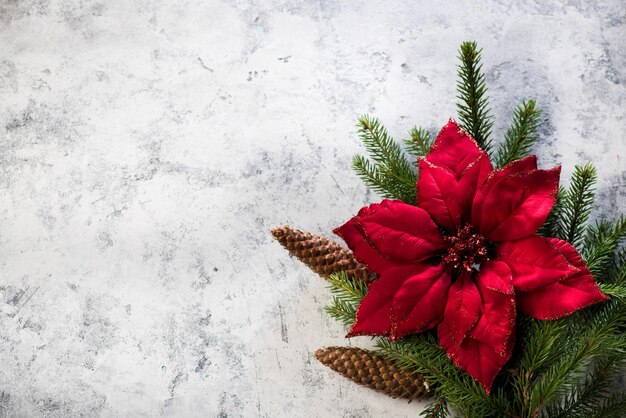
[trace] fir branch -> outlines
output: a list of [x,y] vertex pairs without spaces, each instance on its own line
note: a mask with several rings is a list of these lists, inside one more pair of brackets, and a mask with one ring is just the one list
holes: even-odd
[[377,119],[365,115],[360,117],[357,125],[359,135],[373,163],[361,156],[356,156],[353,161],[353,167],[357,174],[370,186],[385,197],[396,198],[410,204],[417,204],[416,190],[417,172],[407,159],[402,149],[388,134],[386,130]]
[[414,127],[408,132],[411,138],[407,140],[404,140],[407,150],[412,154],[417,157],[423,157],[427,155],[430,151],[431,143],[432,145],[431,139],[430,132],[422,128]]
[[332,301],[330,306],[325,307],[325,311],[333,318],[343,323],[347,327],[351,326],[354,322],[357,310],[360,303],[367,293],[368,287],[364,281],[356,279],[352,279],[344,272],[340,272],[330,276],[327,280],[329,283],[329,288],[333,297]]
[[437,402],[431,402],[419,415],[425,418],[443,418],[447,417],[449,413],[445,395],[442,391],[437,398]]
[[582,250],[583,257],[586,261],[591,272],[597,281],[601,283],[605,281],[604,274],[615,260],[615,251],[619,245],[626,236],[626,219],[623,217],[614,224],[610,221],[604,220],[597,222],[595,226],[588,229],[586,236],[584,248]]
[[520,416],[531,416],[532,410],[530,403],[530,397],[535,379],[554,362],[559,360],[564,353],[565,346],[558,344],[559,338],[567,329],[567,325],[559,321],[541,321],[528,317],[523,316],[518,319],[518,343],[521,354],[516,364],[516,369],[512,374],[513,385],[512,390],[515,395],[516,407]]
[[[561,357],[562,353],[559,349],[564,347],[558,345],[557,343],[562,334],[567,331],[567,324],[562,321],[541,321],[526,317],[520,318],[520,326],[526,325],[526,335],[532,336],[531,340],[527,339],[521,342],[523,354],[520,359],[520,370],[524,372],[517,377],[520,382],[527,377],[533,376],[543,371]],[[528,324],[521,324],[523,320]]]
[[626,409],[626,394],[617,394],[610,397],[598,408],[594,408],[591,414],[586,417],[595,418],[624,418],[624,412]]
[[538,234],[545,237],[553,237],[558,236],[559,220],[562,216],[563,205],[563,201],[565,197],[566,192],[563,187],[559,187],[556,201],[546,220],[542,226],[538,231]]
[[549,362],[549,367],[540,375],[536,379],[531,388],[529,397],[528,408],[532,416],[536,416],[541,409],[551,404],[560,403],[562,398],[571,393],[573,389],[582,384],[588,371],[588,367],[592,365],[592,360],[602,361],[617,356],[621,358],[626,347],[626,340],[621,334],[621,328],[626,326],[626,305],[618,301],[611,301],[600,305],[594,310],[580,311],[565,320],[558,321],[564,323],[569,323],[569,333],[558,332],[562,337],[555,342],[556,350],[560,355],[558,360]]
[[608,267],[607,272],[602,278],[598,285],[602,291],[613,299],[616,299],[626,303],[626,247],[623,247],[618,250],[618,255],[614,258],[612,257],[607,260]]
[[602,292],[613,298],[626,299],[626,285],[622,284],[610,283],[599,283],[599,286]]
[[477,44],[474,42],[465,42],[461,44],[458,57],[461,63],[458,67],[457,98],[458,98],[457,107],[459,118],[462,127],[472,135],[484,150],[489,151],[491,147],[491,140],[489,139],[493,122],[488,104],[488,99],[486,95],[487,89],[481,63],[481,50],[477,49]]
[[333,298],[331,304],[331,305],[324,307],[324,311],[332,318],[339,322],[343,323],[345,327],[349,328],[354,322],[356,313],[356,309],[351,305],[347,303],[339,298]]
[[527,404],[530,416],[537,416],[538,414],[545,405],[551,402],[563,392],[566,392],[562,388],[569,386],[568,383],[578,382],[580,374],[584,372],[589,363],[589,357],[595,347],[591,340],[587,340],[576,346],[574,350],[562,360],[554,363],[545,373],[538,377],[537,383],[532,385],[529,394]]
[[358,177],[360,178],[369,186],[383,197],[388,198],[395,198],[395,194],[398,190],[394,190],[393,184],[390,184],[380,173],[377,166],[371,163],[369,160],[362,156],[356,155],[353,159],[352,165]]
[[608,360],[601,361],[594,365],[593,370],[589,371],[585,380],[581,385],[573,387],[570,393],[560,399],[553,405],[549,405],[545,410],[545,417],[556,418],[585,417],[594,412],[596,408],[609,398],[614,381],[614,377],[621,371],[626,361],[621,355]]
[[535,142],[537,138],[537,132],[541,111],[536,106],[535,100],[524,101],[516,108],[513,119],[512,124],[505,134],[505,139],[504,143],[500,145],[495,160],[496,164],[500,167],[505,165],[514,160],[527,156],[532,146]]
[[570,186],[564,197],[562,205],[562,214],[559,219],[558,234],[559,237],[569,242],[578,249],[583,240],[587,222],[595,197],[595,192],[594,187],[597,181],[597,173],[595,168],[590,163],[583,166],[576,166],[572,177]]
[[[623,299],[614,298],[614,300],[579,311],[567,318],[557,321],[539,321],[524,317],[520,318],[519,329],[524,334],[518,373],[514,377],[514,388],[517,399],[522,398],[520,416],[537,416],[545,407],[546,416],[585,416],[577,414],[589,405],[598,405],[601,401],[602,387],[609,385],[613,376],[622,369],[625,362],[626,338],[620,331],[626,326],[626,305]],[[619,276],[621,266],[610,274]],[[616,286],[624,284],[616,281]]]
[[406,370],[422,373],[428,382],[436,386],[439,393],[445,393],[447,403],[451,405],[465,417],[501,417],[514,416],[510,403],[503,391],[499,390],[487,397],[483,388],[465,372],[455,367],[444,351],[438,344],[436,337],[431,333],[425,333],[396,342],[392,342],[384,338],[378,340],[376,345],[378,353],[392,361],[398,366]]

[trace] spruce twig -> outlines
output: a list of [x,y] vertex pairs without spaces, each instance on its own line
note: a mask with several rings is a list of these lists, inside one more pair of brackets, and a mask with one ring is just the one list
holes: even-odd
[[584,383],[589,366],[593,366],[593,360],[611,359],[616,355],[622,359],[626,346],[626,340],[621,334],[621,330],[626,324],[626,305],[620,301],[609,301],[594,308],[578,312],[565,320],[559,321],[570,325],[569,330],[555,333],[559,338],[555,340],[555,353],[560,354],[558,359],[547,363],[548,367],[537,379],[534,383],[529,398],[530,411],[538,411],[551,404],[561,404],[563,398]]
[[537,234],[547,237],[554,237],[558,236],[559,232],[559,221],[563,215],[562,216],[563,208],[563,202],[565,198],[566,192],[564,188],[560,186],[558,192],[556,201],[544,224],[539,230]]
[[584,238],[584,234],[586,230],[586,223],[589,217],[595,196],[595,192],[594,187],[597,181],[597,173],[595,168],[590,163],[583,166],[576,166],[572,177],[570,186],[562,200],[562,213],[559,219],[558,228],[558,237],[569,242],[578,249]]
[[458,67],[457,97],[459,101],[457,105],[458,114],[461,125],[465,130],[471,134],[485,151],[490,151],[491,147],[491,142],[490,138],[493,121],[488,104],[487,91],[484,74],[482,73],[481,52],[477,47],[476,42],[463,42],[460,48],[458,57],[461,63]]
[[602,292],[610,296],[611,298],[626,299],[626,286],[622,284],[608,283],[600,283],[599,286]]
[[410,139],[404,141],[408,151],[413,155],[417,157],[424,157],[430,152],[430,148],[432,143],[431,136],[429,131],[422,128],[414,127],[409,131]]
[[376,118],[372,118],[367,115],[363,115],[359,119],[357,126],[359,135],[372,161],[358,155],[354,157],[353,167],[359,177],[367,184],[384,197],[399,199],[410,204],[417,204],[416,189],[417,173],[415,168],[409,163],[403,150],[388,134],[386,130]]
[[535,142],[537,138],[537,131],[541,112],[536,106],[535,100],[522,101],[524,102],[516,108],[511,127],[506,131],[504,143],[500,145],[495,159],[496,165],[500,167],[505,165],[514,160],[527,156],[532,146]]
[[422,373],[428,382],[434,385],[439,393],[446,393],[446,403],[450,404],[464,416],[481,417],[509,417],[514,415],[511,409],[511,404],[502,391],[495,391],[490,396],[486,396],[484,390],[477,382],[464,372],[456,368],[439,345],[435,336],[431,333],[424,333],[396,342],[392,342],[386,339],[378,339],[376,346],[378,352],[400,367],[410,371]]
[[441,394],[437,397],[437,401],[430,404],[424,409],[420,415],[425,418],[444,418],[448,416],[448,411],[445,393],[441,392]]
[[[612,298],[616,298],[626,302],[626,248],[622,247],[618,252],[615,263],[610,268],[609,272],[599,284],[600,289]],[[612,260],[608,259],[608,263],[613,264]]]
[[324,308],[329,316],[343,323],[346,327],[350,327],[354,322],[357,310],[360,303],[367,293],[368,287],[364,281],[351,279],[347,274],[341,272],[332,275],[327,279],[329,283],[329,289],[333,297],[331,304]]
[[597,408],[594,408],[590,415],[586,415],[586,417],[597,418],[624,418],[624,412],[626,409],[626,394],[616,394],[611,396]]
[[618,246],[626,236],[626,219],[622,217],[619,221],[614,224],[612,222],[604,220],[597,222],[595,226],[589,228],[587,232],[582,252],[583,257],[586,261],[591,272],[598,282],[602,283],[606,281],[604,274],[614,261],[615,253]]
[[572,388],[571,392],[567,394],[554,405],[551,405],[546,408],[546,415],[551,418],[568,418],[574,416],[584,417],[592,414],[597,406],[602,404],[610,398],[612,385],[614,376],[624,367],[625,359],[614,358],[598,362],[594,365],[593,370],[589,371],[585,380],[580,386]]

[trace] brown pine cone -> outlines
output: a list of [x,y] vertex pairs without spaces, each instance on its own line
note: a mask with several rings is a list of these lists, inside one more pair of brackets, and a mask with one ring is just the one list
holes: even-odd
[[322,277],[326,278],[335,273],[345,271],[349,277],[363,280],[369,283],[376,279],[376,274],[372,272],[363,264],[357,261],[350,250],[345,249],[340,245],[326,238],[320,237],[288,226],[272,229],[272,234],[279,242],[291,254],[297,258]]
[[320,362],[354,382],[384,393],[393,398],[402,398],[411,401],[416,399],[420,400],[432,396],[429,386],[421,374],[412,374],[400,369],[381,356],[370,351],[352,347],[329,347],[316,350],[315,356]]

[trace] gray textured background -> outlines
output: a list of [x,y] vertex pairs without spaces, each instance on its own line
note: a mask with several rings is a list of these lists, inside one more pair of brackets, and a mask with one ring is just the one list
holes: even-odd
[[355,116],[366,111],[379,116],[399,139],[415,122],[436,131],[454,113],[455,51],[462,40],[475,39],[485,48],[484,59],[500,138],[515,105],[524,97],[536,97],[545,114],[538,151],[542,167],[562,163],[565,180],[575,164],[592,161],[599,167],[601,200],[595,216],[615,216],[626,207],[624,162],[626,119],[626,16],[622,1],[521,1],[475,1],[442,3],[406,1],[262,1],[0,0],[0,416],[193,416],[341,417],[415,416],[421,406],[389,399],[345,381],[315,362],[311,355],[318,346],[368,343],[367,337],[345,342],[342,329],[321,311],[330,298],[322,280],[288,257],[269,235],[270,228],[284,223],[324,235],[376,197],[350,171],[351,155],[362,150],[354,134]]

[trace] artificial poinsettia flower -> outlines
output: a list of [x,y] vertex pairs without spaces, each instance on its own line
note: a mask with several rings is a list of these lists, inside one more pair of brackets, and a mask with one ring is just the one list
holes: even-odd
[[540,320],[559,319],[590,305],[608,299],[599,289],[586,264],[574,247],[566,241],[537,235],[537,231],[545,221],[555,202],[559,183],[560,167],[547,170],[537,169],[535,156],[520,159],[494,171],[487,155],[471,136],[452,120],[440,131],[427,157],[419,159],[418,207],[395,200],[387,200],[362,208],[356,217],[334,231],[346,241],[356,258],[380,276],[370,287],[358,310],[355,322],[347,336],[367,335],[388,336],[392,341],[436,327],[440,343],[455,365],[474,377],[488,393],[497,374],[511,356],[515,337],[516,310]]

